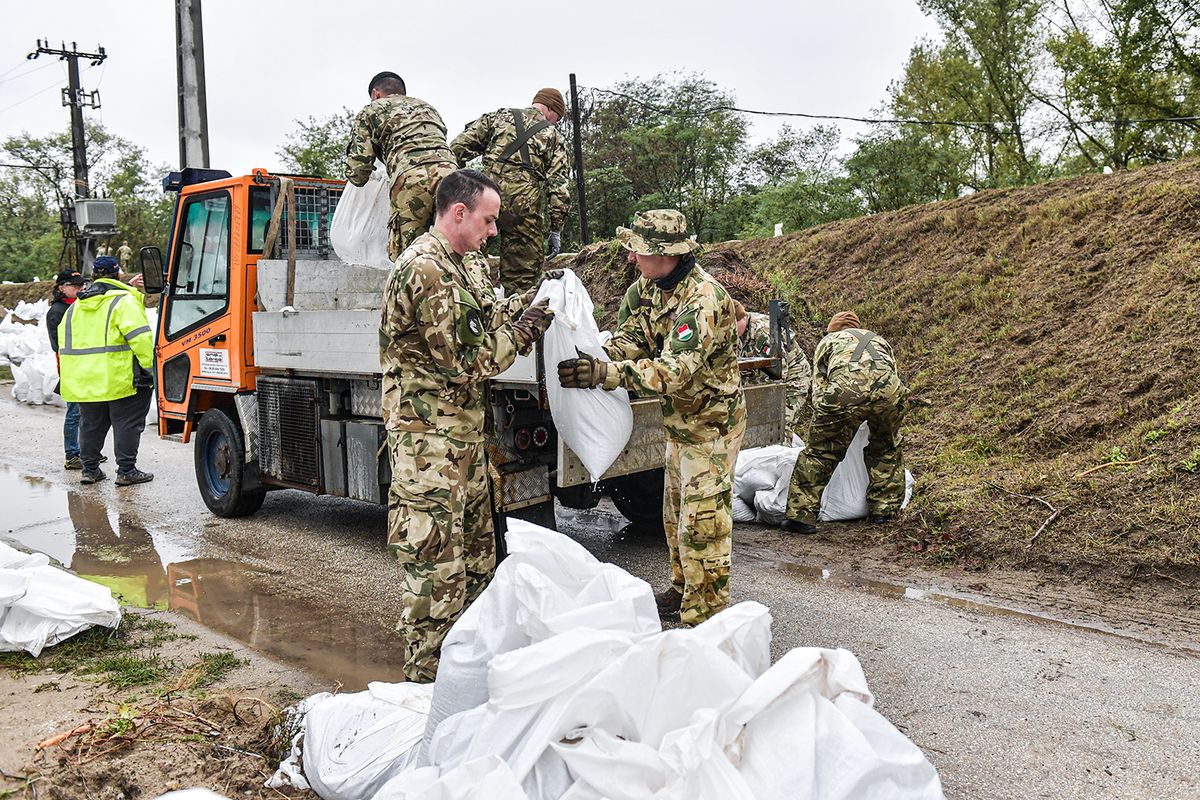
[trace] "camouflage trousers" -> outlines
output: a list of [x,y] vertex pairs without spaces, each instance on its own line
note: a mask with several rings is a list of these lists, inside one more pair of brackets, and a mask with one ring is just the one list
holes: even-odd
[[494,571],[496,558],[483,443],[463,443],[439,434],[389,431],[388,442],[393,476],[389,491],[388,545],[401,566],[401,612],[397,628],[405,649],[405,674],[411,682],[432,682],[436,676],[441,644],[450,627],[485,588]]
[[415,238],[428,230],[434,220],[436,188],[441,179],[458,169],[455,164],[444,162],[417,166],[402,173],[394,179],[390,190],[391,206],[389,225],[388,254],[393,262]]
[[844,405],[814,397],[813,413],[803,451],[798,458],[791,477],[787,503],[787,518],[814,524],[819,513],[822,493],[862,422],[867,422],[870,430],[864,457],[869,479],[867,501],[869,514],[894,515],[900,511],[905,492],[905,481],[900,429],[902,418],[901,407],[894,396],[865,396],[860,402]]
[[701,444],[686,444],[667,439],[664,475],[664,527],[671,558],[672,584],[683,595],[680,613],[681,622],[690,625],[698,624],[725,608],[729,601],[728,585],[731,561],[732,511],[732,483],[734,467],[745,428],[744,418],[727,436]]
[[500,281],[507,294],[520,293],[535,285],[541,277],[545,256],[545,250],[543,222],[541,214],[536,209],[528,213],[502,211],[498,220],[500,260]]

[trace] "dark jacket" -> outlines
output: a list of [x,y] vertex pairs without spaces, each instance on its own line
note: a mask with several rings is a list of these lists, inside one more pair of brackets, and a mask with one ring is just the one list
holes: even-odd
[[61,296],[56,296],[49,308],[46,317],[46,323],[49,339],[53,350],[57,353],[59,348],[57,338],[57,330],[71,303],[73,303],[74,299]]

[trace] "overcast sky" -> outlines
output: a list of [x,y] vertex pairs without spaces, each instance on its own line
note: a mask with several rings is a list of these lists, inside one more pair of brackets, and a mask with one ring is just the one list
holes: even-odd
[[[572,71],[581,85],[604,87],[628,77],[647,78],[664,71],[700,72],[734,94],[743,108],[861,116],[882,103],[888,83],[898,76],[913,43],[937,31],[912,0],[794,0],[790,3],[743,0],[675,2],[540,2],[532,0],[421,2],[358,0],[202,0],[211,165],[240,175],[257,166],[278,167],[276,151],[298,119],[365,105],[367,80],[385,68],[404,75],[411,94],[432,102],[441,112],[452,137],[482,112],[527,103],[542,85],[566,88]],[[114,132],[147,148],[151,162],[178,165],[174,13],[173,0],[25,0],[7,0],[0,36],[0,138],[26,131],[38,135],[66,128],[69,120],[58,91],[66,82],[66,64],[48,55],[26,61],[38,38],[49,38],[52,48],[75,41],[84,52],[103,44],[109,57],[102,67],[83,67],[82,88],[100,91],[102,109],[84,112]],[[753,120],[755,139],[769,137],[783,120]],[[855,126],[841,124],[844,134],[859,132]]]

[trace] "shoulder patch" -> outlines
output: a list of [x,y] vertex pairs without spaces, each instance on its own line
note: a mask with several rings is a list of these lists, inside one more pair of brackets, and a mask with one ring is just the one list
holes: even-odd
[[688,310],[675,319],[670,340],[672,350],[677,351],[695,349],[699,343],[699,332],[697,328],[697,317],[694,311]]

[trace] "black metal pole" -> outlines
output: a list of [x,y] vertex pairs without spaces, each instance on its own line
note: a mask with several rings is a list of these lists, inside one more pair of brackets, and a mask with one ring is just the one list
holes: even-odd
[[69,54],[62,57],[68,62],[68,85],[74,172],[74,197],[79,198],[86,198],[90,196],[85,133],[81,96],[80,75],[77,55]]
[[581,244],[586,245],[590,243],[590,239],[588,229],[581,138],[579,105],[576,81],[576,74],[570,73],[570,89],[572,105],[574,161],[577,189]]

